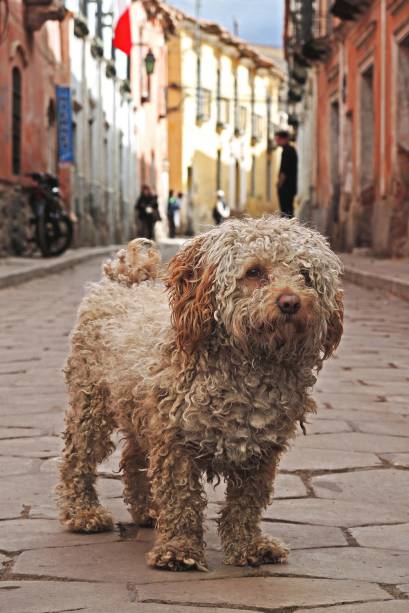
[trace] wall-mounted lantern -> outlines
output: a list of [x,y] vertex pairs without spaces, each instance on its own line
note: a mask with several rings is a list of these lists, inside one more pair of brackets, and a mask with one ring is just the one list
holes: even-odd
[[155,56],[151,50],[149,50],[145,57],[145,64],[146,72],[148,76],[152,75],[154,71],[156,60]]

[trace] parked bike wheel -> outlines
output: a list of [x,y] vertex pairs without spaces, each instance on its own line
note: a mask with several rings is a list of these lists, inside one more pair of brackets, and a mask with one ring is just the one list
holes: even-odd
[[43,257],[48,257],[57,256],[63,253],[71,245],[73,237],[73,226],[72,222],[66,214],[59,211],[51,211],[46,209],[40,212],[37,219],[37,240],[39,248]]

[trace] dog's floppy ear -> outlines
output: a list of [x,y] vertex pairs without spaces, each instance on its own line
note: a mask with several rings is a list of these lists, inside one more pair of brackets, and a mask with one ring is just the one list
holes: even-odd
[[338,346],[342,336],[343,330],[343,318],[344,314],[343,297],[343,291],[339,289],[335,296],[335,306],[330,315],[327,324],[327,332],[325,340],[323,344],[323,350],[324,352],[323,359],[329,358],[334,352]]
[[213,330],[214,322],[214,309],[212,289],[215,271],[205,263],[205,255],[202,250],[204,237],[198,237],[190,242],[170,261],[166,281],[166,285],[169,291],[172,316],[172,323],[176,332],[176,341],[180,349],[186,353],[190,353],[199,341],[209,336]]

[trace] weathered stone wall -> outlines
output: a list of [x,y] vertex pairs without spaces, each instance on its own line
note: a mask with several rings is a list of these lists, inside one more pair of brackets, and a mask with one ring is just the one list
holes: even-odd
[[20,185],[0,185],[0,257],[8,255],[26,255],[31,249],[31,245],[26,242],[33,236],[32,227],[30,223],[31,213],[27,197]]

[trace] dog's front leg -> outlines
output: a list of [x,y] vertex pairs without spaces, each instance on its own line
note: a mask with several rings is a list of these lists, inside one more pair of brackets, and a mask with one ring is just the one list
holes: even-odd
[[273,484],[278,459],[272,458],[270,462],[261,464],[258,468],[245,471],[241,471],[227,476],[227,483],[226,502],[219,519],[219,530],[225,554],[224,563],[240,566],[248,565],[257,566],[261,564],[285,562],[289,553],[287,547],[277,540],[263,535],[259,525],[263,511],[267,506],[273,491]]
[[160,445],[154,448],[150,455],[150,474],[152,481],[152,494],[154,506],[157,510],[157,537],[154,547],[148,555],[148,564],[153,567],[171,570],[207,570],[204,554],[203,529],[203,514],[206,503],[206,499],[201,482],[201,473],[193,459],[175,442],[167,441],[167,445]]

